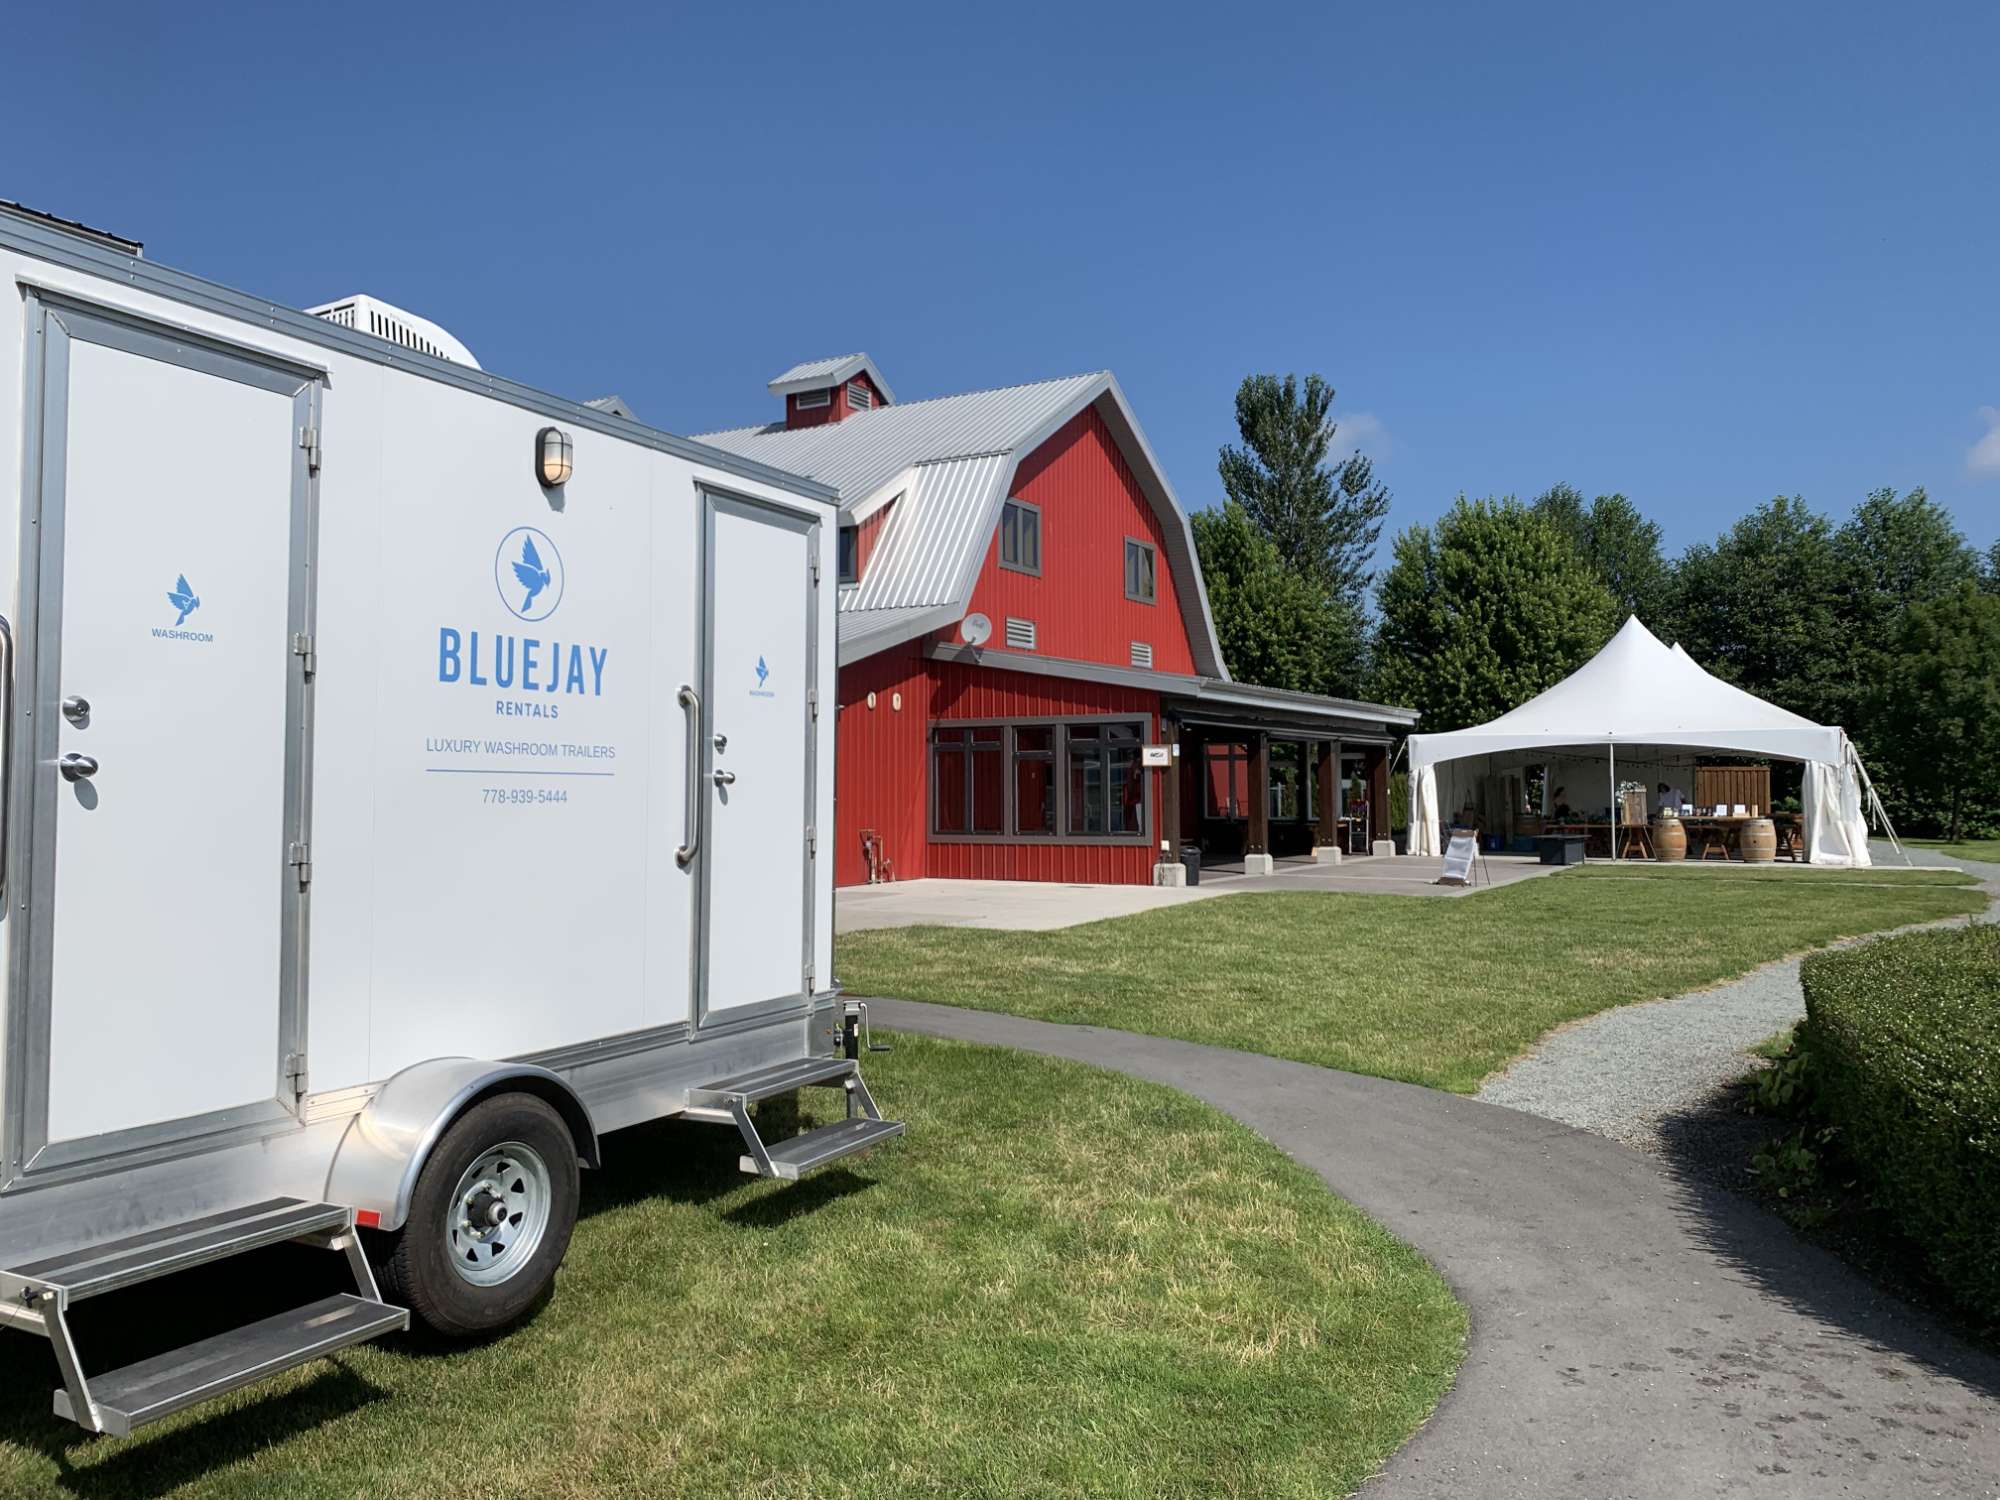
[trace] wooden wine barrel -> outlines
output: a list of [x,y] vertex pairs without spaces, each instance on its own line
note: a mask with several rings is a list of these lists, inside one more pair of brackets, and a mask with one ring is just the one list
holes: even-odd
[[1652,822],[1652,839],[1656,859],[1662,862],[1685,861],[1687,851],[1686,832],[1684,826],[1678,817],[1666,816],[1656,816]]
[[1743,823],[1739,843],[1741,858],[1746,863],[1771,863],[1776,858],[1776,835],[1774,822],[1768,817],[1750,818]]

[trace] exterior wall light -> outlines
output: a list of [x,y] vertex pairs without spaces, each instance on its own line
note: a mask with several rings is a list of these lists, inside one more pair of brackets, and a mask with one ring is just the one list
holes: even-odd
[[537,433],[535,449],[535,470],[538,481],[544,488],[553,489],[561,486],[569,480],[573,471],[573,451],[571,439],[567,433],[557,427],[545,427]]

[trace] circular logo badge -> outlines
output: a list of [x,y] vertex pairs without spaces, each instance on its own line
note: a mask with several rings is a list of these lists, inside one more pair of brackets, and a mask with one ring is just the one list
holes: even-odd
[[539,529],[523,526],[506,532],[495,554],[494,573],[496,587],[509,612],[529,623],[544,620],[553,614],[561,601],[565,583],[563,563],[552,539]]

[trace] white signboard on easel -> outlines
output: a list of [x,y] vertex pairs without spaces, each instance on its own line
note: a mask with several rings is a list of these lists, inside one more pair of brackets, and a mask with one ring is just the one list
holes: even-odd
[[1451,837],[1445,852],[1440,884],[1470,885],[1473,862],[1476,854],[1476,838],[1470,832],[1455,832]]

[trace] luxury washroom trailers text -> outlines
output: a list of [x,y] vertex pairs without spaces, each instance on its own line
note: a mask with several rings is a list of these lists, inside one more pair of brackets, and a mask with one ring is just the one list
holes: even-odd
[[[834,620],[834,504],[825,489],[399,344],[208,284],[56,225],[0,215],[0,597],[5,597],[4,1094],[0,1104],[0,1320],[52,1340],[63,1378],[56,1411],[94,1430],[123,1432],[211,1394],[420,1317],[451,1333],[495,1328],[531,1305],[561,1258],[600,1131],[675,1113],[739,1128],[745,1169],[784,1178],[892,1134],[855,1071],[851,1020],[831,985]],[[66,1324],[73,1302],[283,1238],[345,1250],[357,1290],[118,1371],[92,1375]],[[842,1088],[845,1119],[782,1143],[757,1136],[751,1105],[804,1084]]]

